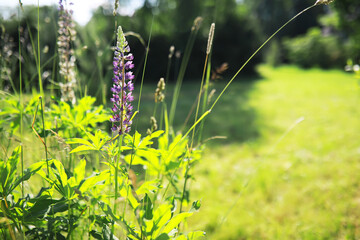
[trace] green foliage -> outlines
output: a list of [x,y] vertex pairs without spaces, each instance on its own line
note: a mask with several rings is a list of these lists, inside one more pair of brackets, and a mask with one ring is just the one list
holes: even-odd
[[284,44],[287,51],[287,56],[291,63],[307,68],[316,66],[324,68],[338,67],[343,66],[346,59],[346,51],[345,47],[341,44],[339,39],[334,36],[324,36],[319,28],[310,29],[306,35],[290,39],[285,40]]
[[94,97],[86,96],[80,99],[73,107],[70,103],[59,101],[56,105],[55,103],[51,104],[48,119],[57,119],[56,123],[52,123],[52,128],[62,133],[61,135],[67,138],[75,136],[83,136],[90,131],[100,123],[104,122],[108,120],[110,116],[108,110],[104,110],[103,106],[93,106],[96,100]]

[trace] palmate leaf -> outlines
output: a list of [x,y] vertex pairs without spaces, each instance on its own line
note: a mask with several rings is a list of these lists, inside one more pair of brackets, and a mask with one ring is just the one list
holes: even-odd
[[101,151],[104,146],[110,138],[110,137],[101,131],[97,130],[94,135],[84,130],[90,141],[80,138],[73,138],[66,141],[67,144],[81,144],[81,145],[72,150],[70,153],[82,152],[87,151]]
[[17,167],[20,157],[21,147],[19,146],[15,148],[12,154],[6,162],[2,159],[1,158],[0,169],[1,173],[0,174],[0,192],[1,190],[3,196],[6,196],[15,188],[11,186],[14,184],[15,178],[17,171]]

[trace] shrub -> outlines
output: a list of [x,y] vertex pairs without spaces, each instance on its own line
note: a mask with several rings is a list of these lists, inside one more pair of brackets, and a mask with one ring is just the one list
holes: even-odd
[[324,36],[319,28],[313,28],[308,31],[306,35],[291,39],[285,39],[284,44],[286,51],[286,56],[290,63],[296,64],[302,67],[308,68],[316,66],[323,68],[341,67],[345,61],[346,57],[345,49],[342,45],[338,37],[334,36]]

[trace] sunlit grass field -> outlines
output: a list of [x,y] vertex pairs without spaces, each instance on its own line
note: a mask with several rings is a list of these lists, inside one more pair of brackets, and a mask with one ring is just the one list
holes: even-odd
[[205,230],[211,239],[360,239],[359,219],[360,215],[360,106],[360,88],[354,76],[337,70],[325,71],[316,69],[304,70],[289,66],[276,68],[262,66],[258,68],[260,76],[257,80],[249,82],[236,81],[206,121],[208,134],[229,136],[228,140],[215,140],[208,142],[204,157],[193,174],[196,180],[191,183],[196,198],[202,199],[202,210],[190,220],[189,226]]
[[[205,121],[204,139],[216,136],[221,138],[207,141],[204,156],[201,162],[191,170],[190,175],[195,179],[190,182],[191,199],[201,199],[202,205],[199,212],[189,219],[187,230],[205,230],[209,239],[360,239],[360,140],[360,88],[358,80],[352,75],[338,70],[325,71],[317,69],[303,70],[290,66],[274,68],[262,65],[258,69],[259,76],[251,79],[239,76],[231,86]],[[196,98],[198,87],[194,82],[186,82],[181,91],[175,122],[175,131],[182,129],[184,121]],[[144,134],[149,125],[149,117],[153,112],[153,92],[156,86],[147,84],[144,89],[141,109],[138,118],[138,131]],[[40,142],[32,133],[25,135],[25,165],[44,158]],[[211,85],[216,90],[215,97],[226,84],[226,78]],[[169,85],[167,99],[170,100],[172,89]],[[191,117],[188,126],[193,123]],[[108,126],[101,126],[105,131]]]

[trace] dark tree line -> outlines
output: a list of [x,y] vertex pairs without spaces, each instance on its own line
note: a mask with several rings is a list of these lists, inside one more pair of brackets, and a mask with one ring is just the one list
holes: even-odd
[[[174,45],[177,52],[183,54],[195,19],[202,16],[202,23],[196,38],[185,79],[200,79],[206,49],[208,32],[211,22],[216,23],[212,62],[214,67],[219,66],[226,61],[229,65],[228,76],[232,75],[267,37],[285,22],[307,6],[314,4],[314,0],[200,0],[159,0],[155,1],[145,0],[143,6],[136,11],[133,16],[112,16],[112,4],[106,5],[97,9],[87,26],[77,26],[78,37],[75,43],[78,72],[81,81],[90,85],[89,91],[98,92],[97,82],[111,79],[112,47],[114,43],[115,22],[123,27],[125,32],[132,31],[137,34],[127,37],[135,56],[136,74],[140,74],[145,54],[145,47],[152,28],[152,33],[146,77],[156,81],[161,77],[165,76],[170,46]],[[247,67],[244,73],[251,74],[255,65],[262,61],[267,61],[275,64],[284,63],[296,63],[303,66],[313,66],[311,60],[316,59],[311,55],[319,45],[327,45],[317,52],[317,59],[330,58],[322,53],[332,49],[339,54],[332,54],[331,61],[318,66],[323,67],[340,67],[345,65],[346,58],[358,59],[360,51],[360,3],[356,0],[342,0],[328,6],[318,6],[305,13],[278,35]],[[30,40],[30,32],[36,43],[37,21],[37,8],[25,6],[26,11],[20,20],[15,17],[7,20],[0,18],[1,32],[1,45],[6,44],[4,35],[12,39],[13,53],[12,63],[5,63],[12,68],[12,78],[17,79],[18,71],[17,67],[18,35],[18,26],[21,25],[22,56],[24,63],[23,75],[28,88],[36,83],[36,69],[34,52]],[[41,7],[40,12],[41,63],[43,67],[42,71],[50,73],[44,79],[57,81],[56,45],[57,25],[57,11],[55,7]],[[170,74],[170,80],[174,80],[181,58],[173,59]],[[120,7],[128,1],[120,1]],[[300,55],[301,62],[296,62]]]

